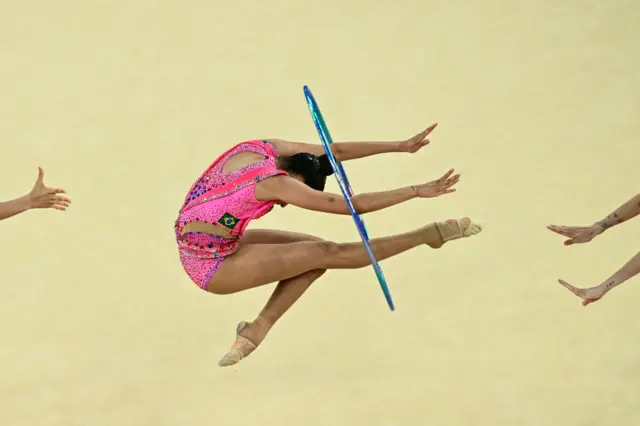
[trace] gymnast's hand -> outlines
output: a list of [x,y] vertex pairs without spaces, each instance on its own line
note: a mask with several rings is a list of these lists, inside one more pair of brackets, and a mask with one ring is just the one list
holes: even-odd
[[434,123],[426,129],[420,133],[404,141],[400,142],[401,151],[403,152],[414,153],[430,143],[430,140],[426,139],[429,134],[437,127],[437,123]]
[[560,279],[559,283],[574,294],[582,299],[582,305],[585,306],[598,300],[603,297],[607,290],[601,286],[602,285],[598,286],[589,288],[578,288],[573,286],[565,281]]
[[597,224],[589,226],[564,226],[550,225],[546,228],[558,234],[570,238],[564,241],[564,245],[570,245],[578,243],[585,243],[590,241],[597,236],[604,232],[604,228]]
[[460,174],[452,175],[455,169],[451,169],[438,179],[421,185],[417,185],[412,188],[416,191],[417,198],[431,198],[454,192],[457,190],[453,187],[459,180]]
[[29,204],[30,208],[52,208],[58,210],[64,211],[71,203],[70,199],[60,195],[66,193],[65,189],[57,188],[51,188],[44,185],[44,174],[43,169],[39,167],[39,172],[37,180],[28,195]]

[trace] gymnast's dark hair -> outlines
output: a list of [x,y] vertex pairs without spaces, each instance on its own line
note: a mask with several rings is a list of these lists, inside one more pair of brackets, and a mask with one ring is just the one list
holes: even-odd
[[291,156],[282,158],[282,169],[287,172],[299,175],[304,178],[304,183],[315,190],[323,191],[326,183],[326,177],[332,175],[334,171],[326,154],[318,157],[312,154],[306,153],[299,153]]

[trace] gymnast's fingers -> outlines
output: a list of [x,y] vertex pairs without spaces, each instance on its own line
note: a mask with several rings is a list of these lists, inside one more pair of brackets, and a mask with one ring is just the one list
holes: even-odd
[[454,169],[452,168],[436,181],[436,182],[440,183],[446,181],[446,179],[448,179],[454,171]]
[[446,183],[457,183],[460,179],[461,174],[456,174],[447,180]]
[[61,196],[57,196],[53,199],[57,202],[60,202],[70,204],[71,202],[71,200],[69,198]]
[[556,225],[548,225],[547,228],[548,229],[552,231],[552,232],[559,233],[561,227]]
[[45,202],[49,204],[50,205],[61,203],[71,203],[71,200],[65,197],[53,195],[49,195],[49,196],[45,198]]
[[421,133],[422,137],[426,137],[428,135],[436,128],[438,124],[437,123],[433,123],[435,124],[430,125],[426,130]]
[[580,296],[580,290],[565,281],[561,279],[558,280],[561,285],[573,293],[577,296]]
[[65,190],[61,188],[47,188],[46,192],[44,193],[49,194],[57,194],[66,193],[66,190]]
[[444,185],[448,185],[457,183],[460,179],[460,174],[457,174],[449,178],[443,182]]
[[447,189],[452,187],[458,183],[458,180],[452,180],[454,181],[449,181],[443,184],[442,184],[441,188],[443,189]]
[[562,226],[551,225],[546,228],[548,229],[555,233],[565,236],[572,237],[576,234],[576,230],[568,227]]

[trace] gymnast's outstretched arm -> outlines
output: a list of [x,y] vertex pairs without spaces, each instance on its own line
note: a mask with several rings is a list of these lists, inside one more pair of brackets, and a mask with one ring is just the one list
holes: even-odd
[[620,206],[605,218],[602,220],[595,223],[605,230],[629,220],[640,214],[640,193],[639,193]]
[[[336,142],[331,145],[331,151],[337,161],[346,161],[386,153],[414,153],[431,142],[426,138],[437,126],[437,124],[433,124],[420,133],[404,141],[376,142]],[[267,141],[274,145],[278,151],[279,155],[285,156],[289,156],[304,152],[319,156],[325,154],[323,146],[319,144],[312,144],[286,141],[278,139],[267,139]]]
[[39,174],[37,180],[32,189],[29,193],[21,197],[5,202],[0,202],[0,221],[19,214],[31,209],[40,208],[51,208],[64,211],[70,205],[71,201],[67,198],[58,194],[66,193],[65,189],[57,188],[50,188],[44,185],[44,171],[39,167]]
[[610,277],[599,285],[595,287],[583,289],[584,288],[577,288],[563,280],[558,280],[562,285],[579,297],[583,299],[582,304],[585,306],[600,299],[606,293],[612,289],[640,273],[640,251],[635,256]]
[[570,245],[577,243],[584,243],[588,242],[608,229],[627,221],[640,214],[640,192],[620,206],[605,218],[589,226],[563,226],[551,225],[547,228],[554,232],[569,238],[563,244]]
[[0,202],[0,220],[3,220],[24,212],[30,209],[30,202],[27,196],[23,196],[18,198],[4,202]]
[[[275,201],[283,205],[290,204],[308,210],[343,215],[349,215],[350,211],[346,201],[341,195],[315,190],[295,179],[288,176],[276,176],[260,181],[256,186],[254,192],[256,198],[260,201]],[[454,192],[453,186],[459,181],[459,174],[453,175],[454,170],[451,169],[439,179],[419,185],[410,186],[393,190],[358,194],[351,198],[352,203],[356,213],[361,214],[377,211],[402,203],[414,198],[431,198]]]

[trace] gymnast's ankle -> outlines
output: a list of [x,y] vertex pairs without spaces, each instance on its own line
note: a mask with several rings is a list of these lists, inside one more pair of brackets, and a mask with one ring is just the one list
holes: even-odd
[[260,329],[266,330],[268,331],[272,327],[275,322],[269,319],[268,316],[259,315],[254,321],[254,324]]
[[434,222],[422,228],[422,233],[424,244],[428,245],[432,248],[437,249],[443,246],[444,242],[443,238],[438,228]]
[[239,334],[247,338],[251,341],[256,345],[259,345],[266,336],[270,330],[273,325],[268,319],[262,316],[258,316],[253,322],[249,323],[245,329]]

